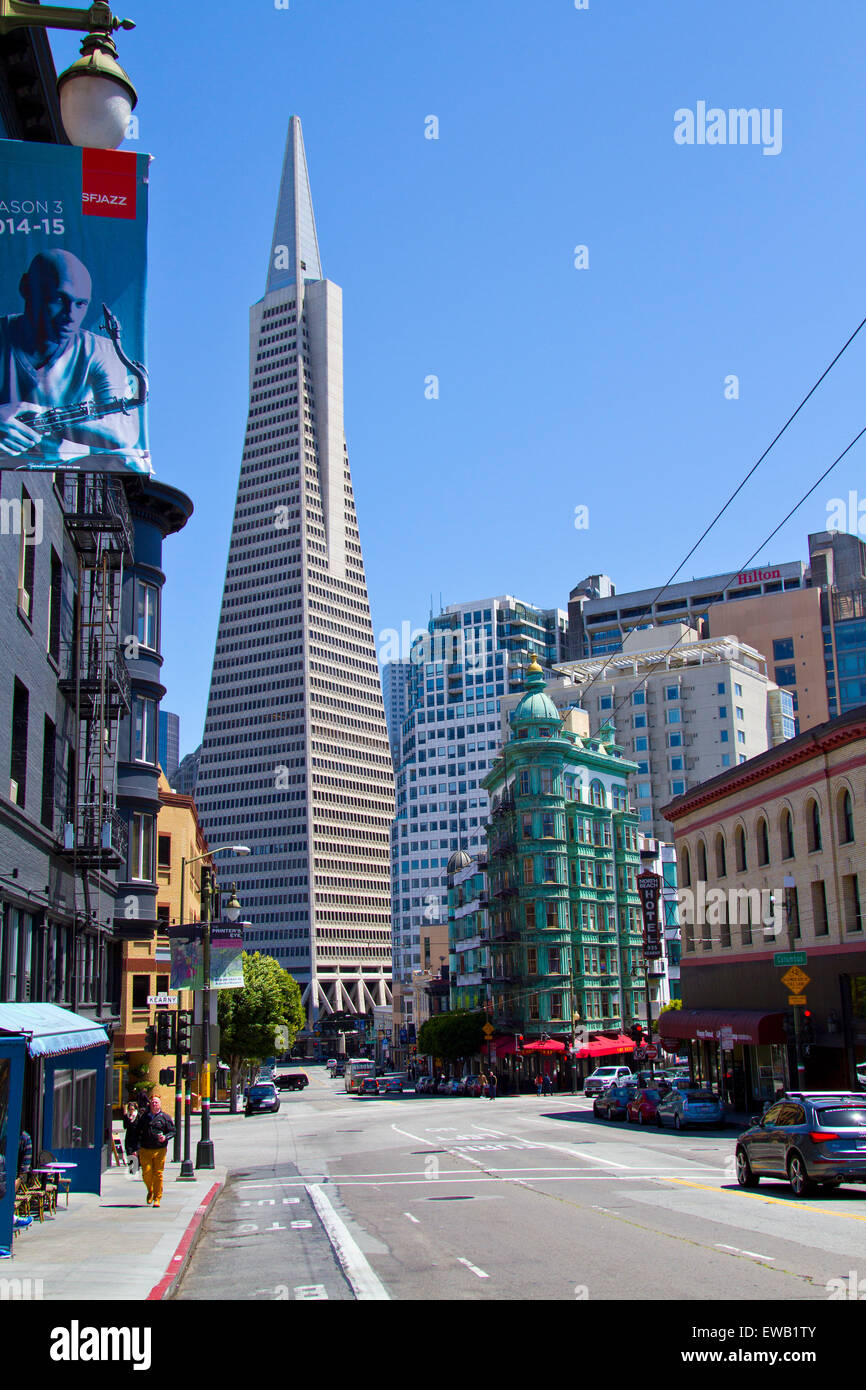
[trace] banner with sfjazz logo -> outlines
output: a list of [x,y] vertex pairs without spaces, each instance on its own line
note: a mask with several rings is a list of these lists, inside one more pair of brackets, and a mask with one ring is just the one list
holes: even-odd
[[0,140],[0,468],[151,472],[146,433],[147,375],[144,364],[148,155]]

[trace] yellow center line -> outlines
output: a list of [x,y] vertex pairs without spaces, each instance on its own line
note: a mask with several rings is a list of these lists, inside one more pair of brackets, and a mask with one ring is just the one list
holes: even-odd
[[819,1208],[797,1201],[786,1200],[746,1191],[739,1187],[735,1189],[721,1188],[671,1177],[659,1176],[656,1181],[665,1182],[711,1192],[733,1194],[770,1204],[781,1205],[790,1210],[812,1211],[822,1215],[828,1215],[860,1222],[866,1222],[866,1215],[859,1215],[823,1208]]

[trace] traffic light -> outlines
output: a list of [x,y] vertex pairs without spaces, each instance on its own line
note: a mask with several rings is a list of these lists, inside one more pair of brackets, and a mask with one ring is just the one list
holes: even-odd
[[635,1023],[628,1031],[628,1037],[637,1044],[642,1044],[644,1031],[641,1023]]
[[169,1086],[173,1085],[175,1073],[173,1068],[162,1068],[159,1073],[159,1081],[161,1085]]
[[191,1049],[192,1021],[192,1011],[178,1011],[177,1018],[177,1029],[176,1050],[178,1054],[187,1055]]
[[157,1030],[155,1026],[150,1025],[145,1028],[145,1035],[144,1050],[151,1055],[157,1054]]
[[175,1051],[175,1016],[173,1012],[164,1011],[158,1013],[156,1019],[157,1051],[158,1055],[169,1055]]

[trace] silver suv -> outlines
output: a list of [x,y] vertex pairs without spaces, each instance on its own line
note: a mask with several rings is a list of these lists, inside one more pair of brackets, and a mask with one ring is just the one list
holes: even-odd
[[596,1069],[586,1080],[584,1090],[586,1097],[600,1094],[610,1086],[634,1082],[634,1077],[629,1067],[622,1066],[604,1066]]

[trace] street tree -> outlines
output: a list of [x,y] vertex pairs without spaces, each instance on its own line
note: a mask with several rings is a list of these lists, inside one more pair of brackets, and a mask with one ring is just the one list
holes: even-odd
[[466,1059],[480,1054],[485,1040],[483,1030],[487,1018],[485,1012],[472,1012],[461,1010],[433,1016],[422,1025],[418,1034],[418,1048],[419,1052],[451,1062]]
[[229,1064],[231,1075],[231,1113],[237,1113],[237,1094],[239,1077],[245,1064],[260,1062],[274,1053],[276,1029],[281,1025],[288,1028],[290,1048],[305,1021],[300,988],[295,980],[274,958],[257,952],[253,954],[243,952],[244,988],[219,991],[218,1016],[220,1031],[220,1053]]

